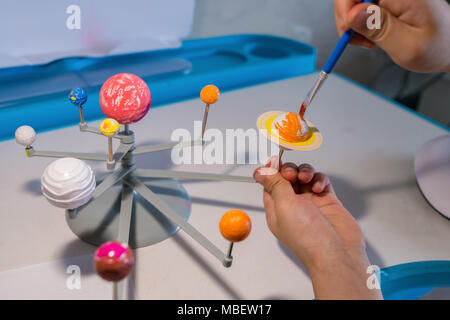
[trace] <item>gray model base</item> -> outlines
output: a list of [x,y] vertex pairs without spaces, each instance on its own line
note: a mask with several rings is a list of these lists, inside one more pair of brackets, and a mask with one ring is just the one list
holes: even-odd
[[[66,211],[66,220],[70,228],[78,237],[84,241],[98,246],[107,241],[116,241],[118,236],[120,205],[122,185],[119,183],[106,191],[97,198],[93,199],[85,205],[79,208],[74,212]],[[177,232],[179,228],[170,221],[154,207],[136,192],[134,192],[134,198],[130,230],[129,245],[133,248],[149,246],[162,241],[170,237]],[[148,187],[163,200],[176,212],[185,220],[189,219],[191,208],[191,201],[189,196],[183,186],[175,180],[169,179],[141,179],[144,184]]]

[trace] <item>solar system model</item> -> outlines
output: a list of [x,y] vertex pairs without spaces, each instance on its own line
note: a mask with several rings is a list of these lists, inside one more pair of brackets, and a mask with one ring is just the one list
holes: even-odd
[[[47,166],[41,178],[41,187],[44,197],[54,206],[64,209],[68,226],[80,239],[99,247],[94,257],[95,269],[102,278],[113,283],[113,298],[123,299],[123,281],[132,270],[134,262],[132,249],[152,245],[168,238],[181,229],[217,258],[226,267],[230,267],[233,261],[232,252],[234,243],[247,239],[251,229],[251,220],[245,212],[236,209],[228,211],[220,220],[219,227],[221,233],[230,243],[227,253],[223,252],[187,221],[191,211],[190,198],[178,180],[200,180],[254,183],[253,177],[137,168],[134,161],[135,156],[181,148],[186,148],[205,145],[204,136],[210,107],[218,101],[220,91],[215,85],[208,85],[201,90],[200,96],[205,105],[201,137],[196,140],[155,145],[135,146],[135,135],[129,126],[144,118],[151,107],[151,93],[146,83],[136,75],[121,72],[109,78],[100,89],[99,104],[106,117],[98,128],[92,127],[85,122],[83,111],[87,98],[86,91],[79,87],[71,90],[68,97],[70,102],[77,107],[80,117],[79,128],[81,132],[103,136],[107,139],[107,153],[92,153],[36,150],[33,146],[37,136],[34,129],[25,125],[18,128],[15,133],[16,142],[24,146],[27,157],[42,157],[59,158]],[[313,125],[294,113],[270,112],[258,117],[258,128],[272,141],[276,143],[284,150],[313,150],[321,144],[321,135]],[[84,160],[103,162],[111,173],[98,182],[91,168]],[[113,151],[113,139],[119,142],[117,149]]]

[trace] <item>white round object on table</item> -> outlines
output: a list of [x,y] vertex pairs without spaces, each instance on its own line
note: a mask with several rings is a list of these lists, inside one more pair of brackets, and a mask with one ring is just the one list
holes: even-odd
[[51,163],[45,170],[41,180],[41,189],[43,194],[51,204],[57,207],[65,209],[75,209],[87,203],[91,198],[96,185],[95,177],[90,166],[83,161],[73,158],[61,158]]
[[30,146],[34,142],[36,138],[36,133],[35,131],[32,127],[25,125],[20,127],[15,131],[15,139],[18,144],[25,146]]
[[427,142],[419,151],[416,155],[414,164],[417,181],[421,191],[424,196],[431,205],[435,209],[450,220],[450,199],[449,195],[450,185],[450,134],[444,135],[446,136],[439,137]]

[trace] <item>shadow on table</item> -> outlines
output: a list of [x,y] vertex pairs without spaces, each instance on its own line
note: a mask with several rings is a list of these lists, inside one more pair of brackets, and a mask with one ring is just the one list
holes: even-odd
[[[79,239],[75,239],[65,245],[60,254],[61,259],[61,267],[64,273],[67,273],[68,267],[74,265],[80,267],[81,277],[94,274],[95,273],[94,262],[94,255],[97,247],[89,244]],[[125,281],[127,281],[126,292],[125,294],[127,298],[131,300],[136,298],[135,294],[137,285],[136,282],[136,267],[132,271]],[[134,249],[135,266],[138,259],[137,253]]]
[[[79,266],[81,270],[81,275],[91,275],[94,271],[93,257],[97,247],[89,244],[79,239],[74,239],[74,240],[66,244],[61,251],[59,255],[62,258],[61,263],[64,270],[67,270],[67,267],[74,264]],[[81,265],[77,264],[76,262],[83,264]]]
[[27,193],[32,194],[36,196],[42,196],[41,186],[41,182],[39,178],[35,179],[33,179],[28,181],[23,185],[22,189]]
[[262,205],[260,206],[256,206],[235,202],[225,201],[214,199],[209,199],[198,197],[191,197],[192,202],[211,206],[216,206],[230,208],[238,208],[242,210],[248,210],[264,212],[264,209]]
[[[230,208],[238,208],[244,210],[250,210],[264,212],[264,206],[257,206],[236,202],[226,201],[214,199],[210,199],[199,197],[189,197],[193,203],[197,203],[212,206],[216,206]],[[151,190],[159,194],[163,194],[174,195],[173,190],[162,187],[151,187]]]
[[379,185],[366,188],[361,188],[357,187],[347,180],[343,178],[335,176],[329,176],[336,194],[343,204],[346,209],[357,219],[358,219],[365,215],[367,211],[367,198],[369,194],[388,192],[392,190],[411,187],[417,187],[415,179],[398,182],[381,184]]
[[190,245],[176,233],[172,238],[176,243],[188,253],[192,260],[199,264],[202,268],[221,288],[233,299],[242,299],[238,292],[229,284],[212,268],[208,262],[203,259],[191,245]]

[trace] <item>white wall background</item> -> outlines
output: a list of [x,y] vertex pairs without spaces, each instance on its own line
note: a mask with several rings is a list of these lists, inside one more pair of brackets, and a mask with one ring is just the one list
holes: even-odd
[[3,42],[0,46],[0,68],[33,64],[42,64],[62,58],[74,56],[101,56],[159,49],[178,46],[180,38],[189,33],[193,17],[194,0],[95,0],[41,0],[37,1],[23,0],[1,0],[0,19],[0,38]]

